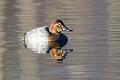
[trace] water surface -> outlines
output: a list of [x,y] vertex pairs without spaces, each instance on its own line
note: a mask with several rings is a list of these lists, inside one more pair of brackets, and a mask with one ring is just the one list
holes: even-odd
[[[120,1],[118,0],[74,0],[76,1],[70,0],[0,0],[0,80],[57,80],[110,80],[118,80],[120,79],[119,75],[120,71],[120,62],[119,64],[120,58],[120,44],[119,46],[120,40],[120,7],[119,9]],[[59,17],[57,16],[61,16],[63,18],[63,22],[71,29],[73,29],[73,32],[64,32],[65,34],[68,38],[69,39],[67,45],[64,46],[64,49],[73,49],[74,51],[68,54],[64,60],[63,63],[56,63],[55,60],[51,59],[49,55],[43,55],[35,54],[31,51],[25,48],[24,47],[20,40],[24,33],[36,27],[49,26],[51,21],[55,18]]]

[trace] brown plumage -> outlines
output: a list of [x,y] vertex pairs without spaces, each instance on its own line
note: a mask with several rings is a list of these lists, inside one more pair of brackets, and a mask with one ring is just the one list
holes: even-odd
[[53,21],[50,26],[49,31],[51,34],[49,34],[48,42],[49,41],[55,41],[59,38],[60,34],[63,30],[62,27],[62,23],[61,25],[57,19],[53,20]]

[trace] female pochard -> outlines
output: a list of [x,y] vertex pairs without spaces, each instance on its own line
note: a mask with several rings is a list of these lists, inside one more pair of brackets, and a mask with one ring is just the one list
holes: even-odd
[[[64,57],[65,56],[64,52],[65,54],[65,50],[60,50],[61,48],[58,44],[57,46],[53,43],[55,43],[60,40],[64,40],[59,38],[62,38],[59,36],[64,35],[60,32],[65,31],[72,31],[68,29],[65,25],[62,20],[58,19],[55,19],[55,21],[54,19],[49,27],[45,26],[34,29],[29,31],[24,34],[24,41],[25,47],[32,49],[32,51],[33,51],[40,54],[45,54],[49,52],[51,55],[52,56],[57,59],[59,58],[59,59]],[[52,48],[51,46],[52,44]],[[56,46],[53,46],[54,45]]]

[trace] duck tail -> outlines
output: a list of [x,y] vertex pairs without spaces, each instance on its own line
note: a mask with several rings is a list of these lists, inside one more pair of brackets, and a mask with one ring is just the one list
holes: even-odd
[[26,33],[24,33],[23,37],[20,38],[20,42],[23,43],[25,48],[27,48],[27,46],[25,42],[25,39]]
[[26,33],[24,33],[24,37],[23,37],[19,40],[24,43],[25,43],[25,37]]
[[20,39],[21,42],[25,41],[24,40],[24,38]]

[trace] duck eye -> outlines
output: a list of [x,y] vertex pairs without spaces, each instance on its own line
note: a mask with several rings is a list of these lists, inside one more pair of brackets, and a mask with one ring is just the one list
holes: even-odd
[[56,26],[59,26],[59,24],[56,24]]
[[61,26],[61,23],[59,23],[59,26]]

